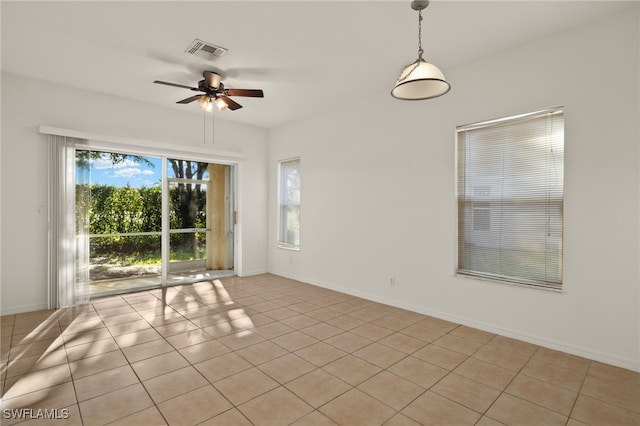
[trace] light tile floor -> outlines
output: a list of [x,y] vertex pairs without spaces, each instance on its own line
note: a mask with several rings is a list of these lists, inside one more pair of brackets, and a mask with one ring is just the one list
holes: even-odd
[[[271,275],[242,278],[234,277],[188,285],[101,298],[73,309],[37,312],[1,317],[1,362],[2,424],[111,425],[399,425],[640,425],[640,374],[430,317]],[[64,419],[41,419],[47,416],[68,417]]]

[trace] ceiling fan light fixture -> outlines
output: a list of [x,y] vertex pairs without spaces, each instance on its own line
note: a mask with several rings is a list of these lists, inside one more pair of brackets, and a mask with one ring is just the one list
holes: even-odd
[[418,56],[417,60],[403,68],[391,93],[394,98],[404,100],[420,100],[429,99],[441,96],[447,93],[451,87],[438,67],[428,62],[423,59],[422,38],[422,10],[426,8],[429,4],[429,0],[414,0],[411,4],[412,10],[417,10],[419,15],[418,26]]
[[217,97],[214,101],[218,109],[218,111],[222,111],[228,108],[228,104],[224,101],[224,99]]
[[214,72],[209,71],[205,71],[203,74],[205,85],[209,88],[217,89],[220,87],[221,81],[221,76],[218,74]]
[[213,103],[211,99],[211,97],[204,95],[198,99],[198,104],[199,104],[203,111],[212,112],[213,110]]

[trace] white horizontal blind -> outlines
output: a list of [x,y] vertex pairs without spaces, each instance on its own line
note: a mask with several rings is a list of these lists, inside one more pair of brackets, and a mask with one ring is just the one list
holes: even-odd
[[279,187],[279,247],[298,249],[300,244],[300,160],[298,159],[280,161],[280,167],[279,174],[280,178]]
[[458,273],[468,275],[547,287],[559,288],[562,283],[563,224],[564,120],[562,108],[553,109],[500,120],[459,127],[457,132],[458,258]]

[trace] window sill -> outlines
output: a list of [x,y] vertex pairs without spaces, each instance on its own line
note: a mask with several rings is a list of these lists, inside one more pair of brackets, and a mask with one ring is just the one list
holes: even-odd
[[280,244],[278,244],[277,247],[278,248],[291,251],[295,251],[299,252],[300,251],[300,247],[299,246],[295,246]]
[[461,272],[462,271],[457,271],[454,276],[469,279],[473,279],[486,282],[530,289],[548,291],[556,293],[564,293],[563,285],[557,286],[547,285],[535,282],[529,283],[491,277]]

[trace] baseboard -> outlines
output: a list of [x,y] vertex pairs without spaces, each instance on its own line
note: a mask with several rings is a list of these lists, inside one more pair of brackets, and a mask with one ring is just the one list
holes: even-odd
[[43,310],[47,310],[48,306],[46,302],[38,304],[25,305],[3,309],[0,309],[0,316],[13,315],[23,313]]
[[257,269],[253,270],[243,270],[242,272],[238,272],[237,275],[239,277],[245,277],[269,273],[270,272],[266,269]]
[[273,269],[270,273],[309,284],[392,306],[426,315],[496,334],[555,350],[586,358],[592,360],[634,371],[640,372],[640,360],[622,357],[612,354],[594,350],[589,348],[568,344],[539,336],[523,333],[517,330],[503,327],[465,317],[450,314],[433,310],[373,294],[333,285],[328,283],[293,274],[284,273]]

